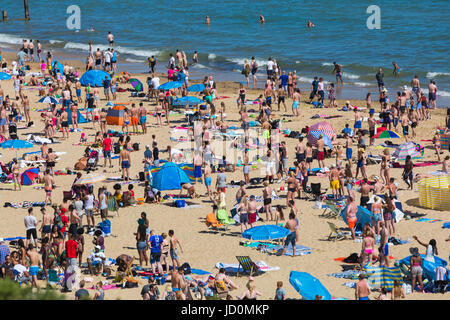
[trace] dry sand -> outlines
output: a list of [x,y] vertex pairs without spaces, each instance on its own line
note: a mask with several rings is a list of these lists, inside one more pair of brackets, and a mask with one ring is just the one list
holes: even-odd
[[[318,278],[334,297],[354,298],[354,290],[342,285],[350,280],[331,277],[326,274],[341,272],[341,264],[332,259],[347,256],[353,252],[360,252],[361,244],[349,240],[332,242],[327,240],[330,231],[326,219],[319,217],[323,210],[312,210],[313,202],[297,199],[296,204],[299,209],[299,244],[313,248],[313,254],[294,257],[269,255],[238,244],[242,239],[239,235],[240,227],[232,226],[228,232],[210,232],[204,222],[205,216],[211,212],[211,205],[205,196],[193,201],[203,207],[187,210],[174,208],[166,205],[147,204],[119,209],[120,217],[112,217],[112,236],[105,238],[106,256],[114,258],[123,253],[138,257],[134,233],[137,228],[137,221],[142,211],[146,212],[152,229],[159,233],[174,229],[183,246],[184,252],[181,256],[181,262],[189,262],[192,268],[197,268],[216,273],[215,263],[237,263],[236,255],[248,255],[255,261],[264,260],[268,265],[281,267],[279,271],[272,271],[255,277],[255,284],[263,299],[273,299],[277,281],[282,280],[288,297],[299,298],[298,294],[289,283],[289,274],[291,270],[307,272]],[[442,222],[433,223],[402,220],[396,227],[398,236],[402,239],[411,238],[411,244],[391,246],[391,255],[399,259],[409,255],[409,247],[418,245],[411,237],[416,234],[423,241],[436,238],[440,256],[446,259],[449,255],[448,230],[441,228]],[[275,112],[276,117],[291,121],[283,124],[284,128],[300,131],[305,126],[322,120],[310,118],[315,114],[340,115],[344,117],[329,120],[337,132],[341,132],[346,122],[353,126],[353,112],[341,112],[336,109],[314,109],[302,102],[300,106],[301,117],[295,118],[291,117],[290,107],[291,101],[287,99],[288,113]],[[132,142],[140,142],[140,151],[132,153],[131,177],[136,177],[142,169],[143,150],[145,145],[151,143],[151,135],[156,134],[160,151],[173,144],[169,140],[169,128],[156,128],[156,118],[148,116],[148,135],[132,135]],[[401,179],[402,169],[391,168],[391,174],[400,184],[399,196],[405,210],[424,213],[430,218],[448,221],[450,213],[418,208],[418,191],[405,191],[406,185]],[[25,236],[23,220],[26,209],[8,209],[1,207],[0,237]],[[80,140],[80,133],[72,133],[68,140],[58,139],[61,143],[50,146],[57,152],[68,152],[57,162],[56,169],[73,168],[75,161],[81,157],[85,147],[75,145]],[[14,192],[12,186],[0,185],[0,202],[44,201],[44,191],[25,186],[21,192]],[[238,83],[218,83],[218,95],[232,97],[221,101],[225,102],[228,121],[239,120],[236,103]],[[432,120],[419,123],[417,142],[421,139],[431,139],[436,126],[445,124],[444,110],[432,110]],[[75,176],[57,176],[53,199],[54,203],[61,204],[64,190],[69,190]],[[133,289],[106,290],[106,299],[140,299],[141,287]],[[39,112],[31,111],[35,127],[17,130],[22,140],[28,134],[42,132],[43,128]],[[113,160],[114,169],[104,168],[101,157],[99,171],[104,173],[109,177],[122,175],[118,169],[118,160]],[[449,295],[413,293],[406,299],[448,299]],[[288,146],[290,165],[295,157],[296,139],[284,138]],[[144,98],[131,98],[128,92],[118,93],[117,102],[140,102]],[[38,103],[38,90],[25,92],[30,97],[31,107],[40,109],[42,105]],[[232,292],[233,296],[240,295],[245,287],[247,277],[232,278],[241,288]],[[242,168],[238,167],[235,173],[227,173],[227,182],[243,179]],[[6,94],[14,96],[12,79],[0,83]],[[226,194],[228,208],[233,207],[236,189],[230,187]],[[91,142],[95,131],[91,123],[80,125]],[[15,151],[2,149],[1,162],[9,162],[15,155]],[[86,235],[85,259],[93,248],[92,237]],[[440,169],[440,166],[415,168],[414,173],[424,173]],[[432,148],[426,147],[425,160],[437,160]],[[261,94],[263,90],[247,90],[247,98],[252,99]],[[368,176],[379,173],[379,165],[368,165]],[[320,182],[328,188],[328,178],[309,177],[311,182]],[[258,170],[251,170],[250,177],[263,176],[264,168],[261,164]],[[143,187],[135,185],[136,197],[143,196]],[[347,227],[341,219],[331,220],[339,227]],[[262,189],[249,189],[250,194],[262,195]],[[154,101],[144,103],[147,109],[154,111]],[[352,105],[365,107],[365,101],[351,101]],[[383,150],[370,147],[369,152],[380,155]],[[107,103],[101,90],[100,108]],[[204,194],[205,186],[197,184],[198,193]],[[133,75],[145,83],[146,75]],[[15,54],[5,53],[9,63]],[[175,116],[170,120],[183,120],[185,116]],[[285,197],[272,204],[285,204]],[[40,221],[40,213],[37,207],[34,213]],[[104,183],[111,192],[113,183]],[[326,159],[326,165],[334,163],[334,159]],[[403,139],[394,139],[393,143],[402,143]],[[161,153],[161,159],[167,159],[167,153]],[[336,101],[341,108],[345,101]],[[80,61],[71,62],[81,67]],[[68,293],[68,298],[73,299],[73,293]],[[96,222],[100,222],[100,216],[95,216]],[[25,152],[40,150],[36,147]],[[302,93],[302,100],[306,99],[306,93]],[[119,84],[124,89],[130,85]],[[161,77],[161,83],[165,82],[166,77]],[[34,63],[33,71],[39,67]],[[375,103],[375,108],[379,111],[379,105]],[[237,121],[229,125],[240,125]],[[274,188],[286,184],[275,184]],[[372,293],[370,297],[374,298],[377,294]],[[363,116],[368,117],[368,110]],[[367,122],[362,126],[367,129]],[[420,252],[426,251],[421,247]]]

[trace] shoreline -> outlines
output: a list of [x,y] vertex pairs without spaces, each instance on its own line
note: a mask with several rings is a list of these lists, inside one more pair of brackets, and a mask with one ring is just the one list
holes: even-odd
[[[245,85],[246,81],[240,71],[236,69],[229,70],[221,66],[213,65],[208,56],[208,60],[204,65],[201,60],[198,64],[189,64],[190,80],[199,81],[205,77],[213,74],[216,81],[221,82],[232,82],[238,84],[242,83]],[[366,94],[370,92],[374,98],[378,93],[378,88],[374,79],[373,83],[361,82],[350,83],[344,81],[344,87],[336,86],[336,100],[364,100]],[[87,54],[86,50],[66,49],[54,46],[49,42],[43,46],[43,53],[45,58],[45,52],[50,51],[56,57],[63,62],[74,62],[83,72],[85,64],[84,62]],[[117,68],[118,72],[125,71],[131,73],[144,74],[148,74],[148,66],[146,61],[130,58],[135,56],[131,54],[119,54]],[[300,69],[297,87],[301,90],[302,94],[309,93],[311,89],[311,83],[314,76],[302,76],[302,72]],[[263,89],[266,77],[264,62],[258,61],[258,63],[262,63],[259,68],[257,75],[258,79],[256,89]],[[450,107],[450,94],[444,96],[438,91],[437,109],[444,109]],[[156,74],[166,76],[166,60],[158,60],[156,67]],[[20,45],[10,44],[3,48],[3,52],[15,53],[20,49]],[[394,97],[394,93],[400,90],[400,87],[386,86],[392,102]],[[323,73],[325,86],[332,81],[327,81],[325,77],[329,74]],[[424,89],[425,94],[428,95],[428,90]],[[108,46],[101,45],[100,48],[105,48]],[[316,76],[320,77],[321,75],[318,71]],[[343,77],[346,78],[345,68]],[[99,46],[94,44],[94,49]],[[324,62],[321,66],[328,65]],[[294,70],[286,69],[287,72]],[[355,75],[349,74],[350,78]],[[155,51],[155,56],[159,51]],[[237,67],[243,68],[239,64]],[[251,78],[249,83],[252,84]]]

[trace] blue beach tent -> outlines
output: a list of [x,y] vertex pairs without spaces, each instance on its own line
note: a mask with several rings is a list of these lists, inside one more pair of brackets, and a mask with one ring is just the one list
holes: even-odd
[[99,70],[91,70],[89,71],[84,73],[80,79],[80,82],[82,86],[87,86],[89,83],[91,87],[95,87],[96,84],[99,87],[103,87],[103,80],[107,77],[109,81],[111,78],[109,74],[103,71]]

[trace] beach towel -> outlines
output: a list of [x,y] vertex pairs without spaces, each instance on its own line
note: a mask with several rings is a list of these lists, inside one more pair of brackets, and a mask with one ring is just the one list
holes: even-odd
[[192,274],[201,275],[207,275],[212,273],[204,270],[198,269],[192,269],[191,267],[191,272]]
[[[296,245],[296,251],[295,256],[298,256],[310,254],[312,253],[312,248],[300,245]],[[293,250],[291,242],[288,246],[284,255],[287,256],[293,256]],[[269,253],[275,254],[279,254],[277,253],[285,247],[282,246],[274,246],[272,250],[274,251],[270,252],[269,250]]]
[[[227,264],[220,262],[218,262],[215,266],[217,269],[224,268],[227,273],[231,273],[244,272],[244,270],[241,266],[239,269],[239,264]],[[276,266],[273,267],[268,265],[263,261],[256,261],[255,263],[259,268],[260,270],[265,272],[270,271],[275,271],[280,270],[280,267]]]
[[[121,288],[121,286],[117,286],[116,284],[110,284],[106,285],[103,285],[102,288],[104,290],[108,290],[117,289]],[[94,290],[95,288],[95,286],[93,286],[87,289],[91,290]]]

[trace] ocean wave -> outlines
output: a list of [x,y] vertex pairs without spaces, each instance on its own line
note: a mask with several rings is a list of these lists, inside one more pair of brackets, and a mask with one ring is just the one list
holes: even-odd
[[211,54],[208,54],[208,58],[209,60],[213,60],[216,59],[217,56],[213,53],[209,53]]
[[11,35],[5,34],[0,33],[0,43],[15,44],[19,44],[19,45],[23,43],[23,38],[18,36]]
[[312,78],[306,77],[302,77],[302,76],[297,79],[301,82],[309,83],[311,83],[315,80]]
[[146,61],[144,60],[140,60],[136,59],[126,58],[125,61],[132,63],[143,63]]
[[450,76],[450,73],[440,72],[428,72],[426,75],[427,78],[433,78],[441,76]]
[[358,79],[361,77],[358,75],[353,74],[345,72],[344,72],[342,76],[343,78],[350,79]]
[[[139,57],[149,57],[153,55],[158,55],[160,51],[154,50],[144,50],[125,47],[118,46],[113,48],[120,54],[130,54]],[[88,44],[76,43],[69,42],[63,47],[66,49],[73,49],[85,51],[89,51],[89,46]],[[94,52],[98,47],[101,50],[105,50],[109,48],[109,46],[108,45],[104,45],[92,44]]]
[[211,68],[202,64],[198,63],[197,63],[193,65],[192,64],[192,68],[205,69],[211,69]]
[[65,41],[57,40],[49,40],[49,43],[52,44],[57,44],[62,43]]
[[[230,62],[236,63],[236,64],[244,66],[245,60],[248,60],[249,64],[251,61],[251,59],[241,58],[233,58],[229,59],[226,59]],[[263,66],[267,65],[267,61],[256,59],[255,60],[258,66]]]
[[437,94],[438,96],[449,97],[450,97],[450,92],[446,91],[438,91]]
[[323,66],[334,66],[333,63],[323,62],[325,63],[320,64]]
[[372,85],[370,83],[362,82],[354,82],[356,83],[352,83],[352,84],[357,86],[360,87],[368,87]]

